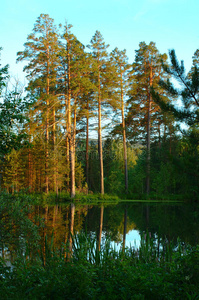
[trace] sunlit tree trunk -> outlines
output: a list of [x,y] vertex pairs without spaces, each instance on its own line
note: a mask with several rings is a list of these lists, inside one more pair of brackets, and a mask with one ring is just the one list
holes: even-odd
[[120,101],[114,101],[113,104],[117,109],[119,108],[121,112],[122,121],[122,125],[123,147],[124,167],[125,183],[125,192],[128,193],[128,167],[127,156],[126,135],[125,115],[124,94],[127,88],[127,83],[125,79],[127,78],[127,71],[129,68],[128,59],[126,55],[126,50],[120,51],[116,47],[111,53],[111,60],[113,64],[113,72],[114,74],[116,91],[118,95],[118,100]]
[[56,155],[56,122],[55,111],[55,107],[53,107],[53,133],[52,131],[53,137],[53,179],[54,193],[55,191],[57,196],[58,195],[58,191],[57,174],[57,163],[58,163]]
[[50,192],[49,191],[49,174],[48,176],[49,170],[48,171],[49,165],[49,105],[50,85],[49,70],[50,72],[49,63],[49,47],[47,43],[47,78],[46,97],[46,155],[45,153],[46,157],[45,167],[46,165],[45,175],[46,193]]
[[100,73],[99,71],[98,80],[98,151],[99,155],[100,169],[100,190],[101,194],[104,194],[104,179],[103,162],[103,157],[102,144],[102,140],[101,123],[101,99],[100,82]]
[[87,100],[87,108],[86,123],[86,178],[87,186],[89,186],[89,104]]
[[[150,166],[151,156],[150,152],[151,134],[151,105],[152,99],[150,89],[148,92],[148,104],[147,121],[147,161],[146,184],[146,191],[148,195],[150,191]],[[153,76],[152,67],[150,64],[150,87],[152,87],[153,80]]]
[[70,210],[71,210],[70,213],[70,221],[69,236],[69,258],[72,254],[72,239],[74,232],[74,221],[75,211],[75,207],[74,203],[71,203]]
[[70,175],[71,173],[70,180],[70,192],[71,198],[74,198],[75,196],[75,158],[74,139],[74,128],[72,131],[71,112],[71,85],[70,87],[71,81],[70,60],[69,47],[69,41],[67,44],[67,71],[68,89],[68,130],[69,146],[69,150],[70,168]]
[[123,144],[124,160],[125,176],[125,190],[127,194],[128,192],[128,168],[127,155],[126,138],[126,131],[125,124],[124,107],[123,91],[122,82],[122,77],[121,80],[121,105],[122,119],[123,135]]
[[101,239],[102,235],[103,223],[104,206],[101,206],[100,213],[100,220],[99,227],[98,242],[98,249],[100,252],[101,246]]

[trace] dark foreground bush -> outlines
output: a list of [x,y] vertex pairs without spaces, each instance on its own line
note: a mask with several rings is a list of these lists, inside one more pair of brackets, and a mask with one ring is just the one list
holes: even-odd
[[160,247],[152,240],[148,238],[142,239],[141,246],[139,250],[132,248],[118,251],[114,250],[109,241],[106,241],[100,251],[97,250],[97,244],[96,240],[82,235],[73,238],[73,253],[66,252],[62,248],[59,253],[54,251],[46,244],[45,252],[39,257],[26,257],[17,258],[12,267],[5,267],[5,262],[2,261],[0,267],[0,283],[1,299],[92,299],[154,299],[199,299],[199,248],[183,247],[180,244],[174,247],[163,242]]

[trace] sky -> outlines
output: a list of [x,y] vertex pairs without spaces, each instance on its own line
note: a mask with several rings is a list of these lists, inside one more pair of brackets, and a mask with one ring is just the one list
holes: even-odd
[[117,47],[121,50],[126,49],[129,58],[129,62],[132,63],[135,55],[135,50],[139,48],[139,43],[144,41],[148,44],[152,41],[156,43],[156,46],[160,53],[168,53],[168,49],[175,49],[178,59],[183,60],[187,71],[190,69],[194,52],[199,48],[199,20],[198,16],[199,12],[199,0],[102,0],[98,1],[84,0],[36,0],[32,1],[28,0],[9,0],[1,2],[0,17],[0,45],[3,49],[1,52],[1,66],[9,64],[10,75],[24,83],[25,77],[23,70],[24,63],[20,62],[16,64],[17,52],[24,50],[24,44],[27,40],[27,36],[31,33],[35,23],[40,14],[47,14],[54,19],[56,25],[68,23],[73,25],[72,32],[84,45],[88,45],[96,30],[100,31],[104,38],[105,43],[110,45],[110,51]]

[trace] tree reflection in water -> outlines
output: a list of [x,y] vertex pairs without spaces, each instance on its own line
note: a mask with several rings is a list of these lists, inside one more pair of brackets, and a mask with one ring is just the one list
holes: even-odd
[[88,236],[96,236],[98,251],[103,243],[102,236],[109,237],[112,243],[119,246],[115,248],[134,246],[134,240],[136,239],[137,248],[139,246],[140,234],[144,233],[148,230],[153,238],[159,243],[161,239],[165,239],[172,241],[173,245],[177,244],[178,236],[182,242],[185,242],[195,246],[199,241],[199,212],[198,207],[185,204],[169,204],[155,203],[157,204],[132,203],[128,202],[128,204],[110,205],[82,205],[78,203],[58,204],[54,206],[50,206],[42,207],[36,206],[29,210],[26,217],[35,227],[30,232],[30,224],[25,226],[25,218],[16,217],[4,210],[1,215],[1,229],[0,233],[1,243],[1,256],[7,258],[12,259],[16,253],[30,257],[35,255],[38,251],[42,250],[44,265],[45,263],[47,248],[51,246],[53,238],[53,248],[64,252],[66,257],[67,253],[72,254],[72,236],[83,232]]

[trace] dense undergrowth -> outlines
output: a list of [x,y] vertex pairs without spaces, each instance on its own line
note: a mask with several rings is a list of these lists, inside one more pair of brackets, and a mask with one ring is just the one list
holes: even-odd
[[184,199],[179,195],[159,195],[152,193],[148,195],[130,194],[113,195],[105,194],[103,195],[99,193],[94,194],[90,193],[86,194],[82,193],[77,193],[75,198],[71,198],[69,193],[65,192],[59,193],[57,196],[56,193],[48,193],[50,194],[42,193],[32,193],[20,192],[18,193],[14,193],[13,195],[5,193],[0,193],[6,198],[12,198],[24,204],[31,205],[54,205],[58,203],[61,204],[75,202],[81,204],[98,204],[102,203],[104,204],[109,203],[116,204],[120,202],[129,201],[135,201],[154,202],[152,201],[159,202],[186,202],[186,199]]
[[[53,239],[46,236],[43,244],[38,233],[37,225],[33,224],[27,216],[31,208],[26,204],[31,202],[31,196],[10,195],[0,194],[0,202],[1,248],[4,244],[4,258],[1,254],[0,265],[0,290],[2,299],[81,299],[159,299],[199,299],[199,246],[194,247],[179,241],[175,243],[166,239],[152,239],[148,233],[142,236],[140,248],[133,247],[116,249],[107,237],[103,242],[99,252],[97,237],[80,232],[72,237],[72,251],[68,241],[56,249]],[[11,249],[12,257],[6,255],[7,248]],[[44,227],[44,223],[40,222],[40,226]],[[12,265],[8,266],[8,259]]]
[[73,237],[73,252],[71,253],[64,248],[57,250],[53,249],[53,242],[49,243],[46,242],[45,252],[38,252],[36,256],[18,256],[13,263],[12,267],[6,267],[5,262],[1,261],[0,268],[1,279],[0,280],[0,290],[5,299],[159,299],[199,299],[199,247],[193,248],[183,245],[179,242],[175,249],[166,241],[162,241],[160,246],[147,235],[143,238],[139,249],[131,248],[121,249],[118,251],[112,247],[110,241],[106,240],[99,252],[97,249],[97,243],[95,238],[88,237],[84,233]]

